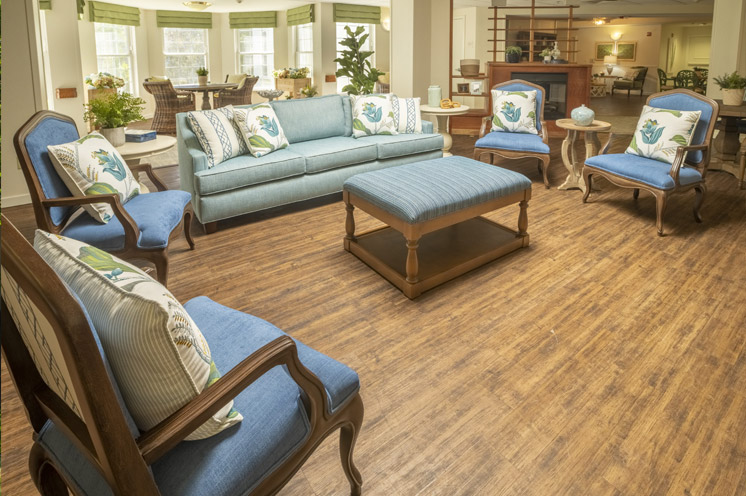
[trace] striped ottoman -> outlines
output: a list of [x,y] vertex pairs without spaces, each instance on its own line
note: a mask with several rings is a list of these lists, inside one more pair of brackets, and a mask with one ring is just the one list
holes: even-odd
[[[343,198],[347,210],[344,247],[397,287],[411,299],[440,284],[506,254],[529,244],[527,208],[531,193],[531,181],[522,174],[459,156],[452,156],[354,175],[343,184]],[[520,206],[517,232],[479,215],[516,203]],[[355,206],[388,225],[356,236],[354,215]]]

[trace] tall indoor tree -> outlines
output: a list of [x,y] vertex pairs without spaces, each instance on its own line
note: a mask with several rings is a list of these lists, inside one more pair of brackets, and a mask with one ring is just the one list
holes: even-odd
[[373,92],[379,76],[383,75],[384,73],[373,67],[368,59],[373,55],[374,51],[365,51],[361,49],[368,38],[369,34],[364,34],[364,27],[360,26],[353,32],[348,25],[345,28],[348,36],[339,43],[348,49],[341,51],[342,56],[334,60],[341,66],[336,73],[337,77],[349,76],[349,83],[341,89],[351,95],[369,94]]

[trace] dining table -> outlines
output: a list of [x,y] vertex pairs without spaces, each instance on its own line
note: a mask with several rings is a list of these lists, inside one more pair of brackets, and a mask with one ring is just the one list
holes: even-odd
[[209,83],[203,85],[199,84],[179,85],[174,85],[175,89],[185,91],[189,91],[197,93],[201,92],[203,95],[201,110],[207,110],[212,108],[210,98],[210,93],[211,93],[226,89],[234,89],[238,87],[238,83]]
[[712,159],[708,168],[711,170],[721,170],[729,173],[737,177],[740,175],[740,168],[737,160],[740,148],[738,120],[746,118],[746,105],[734,106],[724,105],[722,100],[715,100],[719,106],[719,113],[720,121],[717,126],[718,134],[713,141],[713,154]]

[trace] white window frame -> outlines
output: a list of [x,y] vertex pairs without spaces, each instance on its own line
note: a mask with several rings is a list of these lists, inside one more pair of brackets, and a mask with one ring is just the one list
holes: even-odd
[[[368,41],[370,49],[374,52],[369,60],[372,67],[375,67],[375,61],[376,57],[375,50],[375,24],[335,22],[335,39],[336,37],[336,32],[340,25],[345,26],[349,26],[354,31],[359,26],[366,26],[369,34]],[[337,77],[337,93],[343,93],[342,88],[348,84],[348,77]],[[347,36],[345,31],[344,37],[340,39],[338,37],[335,41],[337,49],[339,48],[339,41]],[[337,50],[335,55],[335,59],[341,57],[341,51]],[[336,71],[340,68],[338,62],[336,65]]]
[[[130,68],[128,78],[123,78],[127,82],[129,82],[129,89],[125,86],[124,90],[136,96],[139,96],[139,88],[136,64],[135,35],[133,26],[123,26],[128,36],[128,54],[103,54],[99,53],[99,48],[97,43],[95,47],[97,63],[97,72],[108,72],[103,70],[98,64],[99,57],[127,57],[129,60],[129,64]],[[94,22],[94,40],[95,42],[96,28],[97,26],[108,25],[113,25],[108,23],[102,23]]]
[[[314,64],[313,65],[314,60],[313,41],[313,23],[307,23],[305,24],[295,25],[292,30],[293,36],[294,63],[296,68],[309,67],[310,71],[309,77],[313,78]],[[298,30],[301,28],[310,28],[311,34],[311,51],[303,51],[299,50],[298,35]],[[300,61],[300,54],[310,55],[311,63],[310,65],[304,64]]]
[[[162,51],[164,59],[164,72],[167,77],[170,77],[165,66],[165,58],[168,56],[186,56],[203,55],[205,62],[204,67],[209,68],[210,66],[209,34],[208,29],[204,28],[161,28]],[[194,52],[184,53],[170,53],[166,52],[166,30],[199,30],[204,32],[205,48],[205,52],[203,53]],[[197,75],[195,70],[193,75],[189,78],[188,82],[184,83],[176,81],[174,84],[197,84]]]
[[[235,50],[236,54],[235,65],[237,73],[251,72],[251,76],[260,76],[254,87],[254,91],[261,90],[267,90],[275,88],[274,78],[272,73],[275,69],[275,48],[274,37],[275,33],[274,28],[245,28],[241,29],[235,29]],[[271,34],[272,46],[272,51],[256,52],[241,52],[241,34],[251,30],[269,30]],[[248,71],[243,69],[241,63],[241,57],[244,55],[260,55],[269,56],[267,67],[267,75],[254,74],[254,70]]]

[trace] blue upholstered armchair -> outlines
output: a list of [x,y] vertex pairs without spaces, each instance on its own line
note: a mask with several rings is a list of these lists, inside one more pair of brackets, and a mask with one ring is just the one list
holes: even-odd
[[526,133],[489,131],[492,125],[493,116],[485,117],[482,123],[478,139],[476,143],[473,158],[481,161],[484,155],[488,155],[493,166],[498,157],[513,159],[532,157],[539,160],[539,172],[543,173],[543,180],[546,188],[550,188],[547,173],[550,161],[550,151],[546,126],[544,119],[545,89],[542,87],[523,80],[511,80],[494,85],[492,90],[513,91],[537,91],[536,102],[536,125],[539,135]]
[[[152,262],[155,266],[157,279],[165,285],[168,277],[168,249],[170,240],[180,235],[183,230],[190,247],[194,250],[194,244],[191,234],[191,220],[193,216],[190,193],[178,190],[168,190],[155,174],[149,164],[127,165],[134,175],[144,172],[159,191],[136,196],[123,205],[118,194],[73,196],[56,171],[51,161],[47,146],[67,143],[77,140],[79,136],[75,123],[69,116],[49,111],[40,111],[34,115],[19,129],[14,138],[15,148],[24,174],[31,198],[37,225],[40,229],[74,238],[127,259],[140,259]],[[84,204],[108,203],[115,214],[108,223],[103,224],[84,212],[73,218],[73,214]]]
[[700,210],[706,191],[705,179],[710,158],[710,148],[712,135],[719,111],[718,104],[713,100],[686,89],[677,89],[651,95],[646,104],[651,107],[676,111],[701,111],[700,117],[692,136],[691,143],[686,146],[677,146],[672,164],[636,155],[624,153],[608,154],[608,150],[613,137],[613,133],[598,156],[587,159],[584,165],[583,173],[586,189],[583,199],[584,204],[590,195],[592,181],[595,176],[602,176],[617,186],[633,189],[633,198],[637,199],[641,189],[650,192],[656,198],[656,224],[659,236],[663,235],[663,220],[668,197],[673,194],[694,190],[696,194],[693,213],[696,221],[701,222]]
[[[75,495],[102,496],[114,495],[235,496],[275,494],[288,482],[324,438],[340,430],[340,451],[343,469],[350,483],[352,495],[360,495],[362,480],[351,456],[364,417],[358,377],[352,369],[294,340],[264,320],[223,306],[203,296],[191,300],[182,307],[210,344],[211,358],[224,375],[155,426],[141,433],[127,407],[114,373],[114,359],[103,351],[103,334],[95,328],[81,300],[3,215],[2,220],[2,308],[1,331],[3,356],[34,432],[29,464],[31,478],[42,495],[67,495],[69,487]],[[244,420],[202,440],[183,440],[231,400]],[[143,325],[141,319],[131,325]]]

